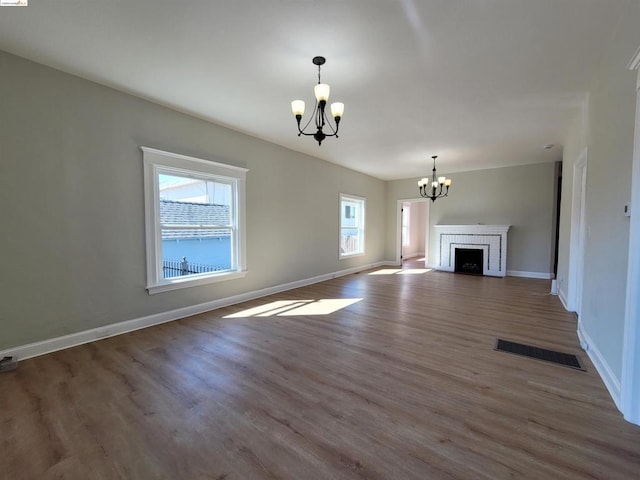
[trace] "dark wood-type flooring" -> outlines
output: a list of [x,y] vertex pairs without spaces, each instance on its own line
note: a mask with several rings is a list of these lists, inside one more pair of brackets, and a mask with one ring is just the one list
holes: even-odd
[[[640,479],[640,428],[624,421],[587,356],[579,349],[575,320],[549,292],[549,281],[517,278],[477,277],[436,272],[415,272],[405,269],[403,273],[370,275],[368,271],[20,362],[17,371],[0,374],[0,479],[420,479]],[[497,337],[581,355],[587,373],[492,350]]]

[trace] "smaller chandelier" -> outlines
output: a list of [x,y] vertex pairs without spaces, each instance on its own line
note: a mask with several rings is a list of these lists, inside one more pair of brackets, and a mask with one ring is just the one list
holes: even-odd
[[449,188],[452,184],[452,180],[443,176],[437,177],[435,163],[437,156],[432,156],[433,160],[432,179],[424,178],[418,181],[420,195],[425,198],[430,198],[434,203],[437,198],[444,197],[448,195]]
[[[331,124],[325,113],[325,108],[329,97],[330,89],[330,85],[321,83],[320,76],[320,68],[327,60],[321,56],[317,56],[312,59],[314,65],[318,65],[318,83],[314,88],[316,100],[313,114],[303,128],[300,127],[302,117],[305,110],[305,102],[301,100],[295,100],[291,102],[292,112],[296,119],[299,131],[298,135],[313,136],[320,146],[324,138],[334,136],[338,139],[338,130],[340,121],[344,111],[344,104],[339,102],[332,103],[330,108],[335,124],[335,129]],[[314,118],[316,131],[312,133],[304,132]],[[328,134],[324,132],[325,125],[331,130]]]

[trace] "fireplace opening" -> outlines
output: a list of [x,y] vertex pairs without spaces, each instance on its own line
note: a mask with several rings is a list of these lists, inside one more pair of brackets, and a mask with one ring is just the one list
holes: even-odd
[[483,249],[467,248],[455,248],[455,272],[459,273],[479,275],[483,275]]

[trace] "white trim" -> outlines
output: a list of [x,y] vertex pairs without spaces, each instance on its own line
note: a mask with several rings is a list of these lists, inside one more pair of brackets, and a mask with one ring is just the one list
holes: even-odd
[[[636,91],[636,110],[632,175],[631,202],[632,207],[630,220],[627,281],[624,330],[622,352],[621,393],[621,410],[625,419],[640,426],[640,304],[638,300],[640,293],[640,214],[637,213],[640,208],[640,69],[637,74]],[[629,66],[634,69],[640,68],[640,46]],[[635,205],[636,214],[633,209]]]
[[573,168],[570,239],[569,264],[567,286],[567,306],[569,311],[580,313],[583,280],[582,276],[583,270],[585,235],[585,224],[586,177],[587,171],[588,149],[585,148],[576,161]]
[[507,276],[520,277],[549,280],[553,278],[553,273],[523,271],[507,270]]
[[558,297],[560,300],[565,310],[570,311],[568,307],[567,306],[567,299],[566,294],[563,289],[558,289]]
[[160,150],[144,146],[140,146],[140,149],[151,156],[164,157],[169,161],[173,159],[185,160],[189,162],[194,162],[199,163],[205,166],[209,169],[214,168],[220,168],[221,170],[214,174],[224,175],[227,174],[227,170],[234,170],[241,174],[246,174],[250,169],[199,158]]
[[100,327],[25,345],[14,347],[0,352],[0,356],[13,356],[19,360],[23,360],[88,343],[93,341],[126,333],[202,313],[278,293],[290,290],[383,266],[394,266],[393,262],[377,262],[374,263],[342,270],[297,281],[279,285],[199,304],[128,320]]
[[185,278],[178,277],[172,280],[171,283],[166,283],[154,285],[150,285],[146,287],[147,290],[150,295],[191,287],[205,285],[225,281],[243,278],[249,273],[245,270],[240,272],[236,271],[224,272],[216,274],[215,272],[209,275],[198,278],[189,277]]
[[449,225],[439,224],[434,226],[437,231],[441,231],[444,233],[467,233],[469,232],[481,234],[506,234],[510,228],[510,225],[483,225],[479,224],[461,225]]
[[620,394],[621,386],[620,382],[615,375],[596,345],[586,331],[584,331],[582,326],[579,322],[577,332],[580,344],[591,360],[604,383],[618,409],[620,409]]
[[[143,158],[145,223],[146,261],[146,288],[149,295],[180,289],[223,281],[241,278],[247,274],[246,257],[246,216],[245,207],[246,173],[248,169],[142,146]],[[162,244],[159,207],[159,195],[158,175],[162,172],[190,176],[195,175],[199,178],[218,179],[230,185],[233,191],[232,252],[231,270],[222,272],[216,272],[165,279],[162,272]]]

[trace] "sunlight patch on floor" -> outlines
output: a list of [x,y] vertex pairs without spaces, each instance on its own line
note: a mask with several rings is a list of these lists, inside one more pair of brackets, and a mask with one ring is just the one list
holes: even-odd
[[420,268],[415,268],[411,269],[381,269],[370,273],[367,275],[392,275],[396,274],[401,275],[406,275],[423,274],[432,271],[432,269]]
[[228,315],[222,318],[237,318],[258,317],[281,316],[310,315],[325,315],[330,314],[363,300],[362,298],[347,298],[345,299],[296,300],[291,300],[275,301],[261,306],[248,309],[232,314]]
[[369,275],[390,275],[395,274],[401,271],[401,269],[382,269],[375,271],[368,274]]

